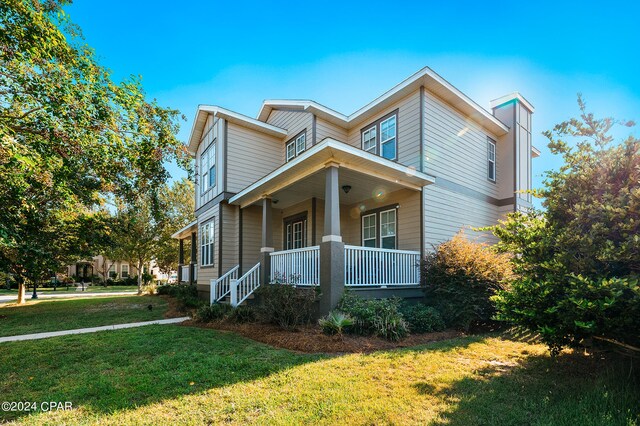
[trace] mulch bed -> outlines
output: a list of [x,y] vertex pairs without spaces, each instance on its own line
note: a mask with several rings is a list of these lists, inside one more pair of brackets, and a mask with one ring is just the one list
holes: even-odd
[[214,329],[229,332],[233,332],[254,340],[276,347],[304,353],[367,353],[382,350],[409,347],[436,341],[445,340],[465,335],[458,331],[448,331],[420,334],[413,334],[398,342],[392,342],[381,338],[352,335],[334,336],[325,335],[318,326],[312,325],[301,327],[295,331],[285,331],[274,325],[258,323],[237,324],[224,321],[205,324],[192,321],[186,321],[182,325]]

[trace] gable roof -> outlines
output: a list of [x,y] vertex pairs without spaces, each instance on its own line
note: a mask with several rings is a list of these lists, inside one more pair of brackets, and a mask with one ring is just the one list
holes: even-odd
[[272,110],[284,108],[311,112],[321,118],[349,129],[357,126],[370,117],[381,112],[386,108],[422,86],[446,101],[458,110],[495,135],[501,135],[508,132],[509,128],[498,119],[444,79],[427,66],[369,103],[348,116],[331,109],[314,101],[308,100],[265,100],[258,114],[257,119],[265,123]]
[[251,129],[258,130],[276,137],[284,137],[288,134],[286,130],[235,112],[218,106],[204,105],[199,105],[196,114],[192,127],[188,144],[188,149],[189,153],[195,156],[200,140],[204,131],[204,127],[206,123],[208,115],[211,114],[215,117],[223,118],[230,122],[238,124]]

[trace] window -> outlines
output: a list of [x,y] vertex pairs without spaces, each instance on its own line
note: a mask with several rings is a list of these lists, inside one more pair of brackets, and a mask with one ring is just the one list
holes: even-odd
[[363,132],[362,136],[363,142],[362,140],[363,149],[368,152],[376,152],[377,145],[376,132],[376,127],[374,126]]
[[362,143],[362,149],[368,152],[374,153],[388,159],[393,160],[397,160],[397,110],[392,113],[382,118],[373,124],[368,126],[361,131]]
[[211,188],[216,185],[216,145],[217,144],[213,143],[202,153],[200,159],[201,167],[200,167],[202,175],[201,176],[201,193],[203,194]]
[[396,208],[387,208],[373,213],[369,213],[362,216],[362,245],[365,247],[375,247],[389,249],[397,249],[397,215]]
[[125,264],[124,264],[122,265],[121,266],[121,278],[128,278],[129,276],[129,265]]
[[117,276],[116,268],[115,265],[112,264],[109,268],[107,275],[110,278],[115,279]]
[[215,222],[211,221],[207,223],[200,226],[200,230],[201,252],[201,266],[212,266],[214,262],[213,263],[214,251],[214,223]]
[[285,239],[285,245],[287,250],[292,249],[296,249],[306,247],[307,221],[306,213],[303,213],[284,219]]
[[487,176],[489,180],[495,182],[496,180],[496,146],[494,141],[488,138],[487,141],[487,162],[488,172]]
[[370,214],[362,217],[362,224],[363,246],[368,247],[377,247],[377,237],[376,214]]
[[380,123],[381,155],[383,157],[392,160],[396,158],[396,117],[394,114],[393,116]]
[[380,244],[382,248],[395,249],[396,247],[396,209],[391,209],[380,213]]
[[306,149],[306,130],[297,136],[292,140],[286,144],[286,160],[287,162],[299,155]]

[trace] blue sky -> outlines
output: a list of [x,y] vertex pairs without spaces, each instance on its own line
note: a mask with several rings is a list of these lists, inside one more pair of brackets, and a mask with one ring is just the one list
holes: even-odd
[[[180,110],[187,116],[179,136],[186,141],[197,104],[215,104],[255,117],[265,98],[312,99],[348,115],[427,64],[431,68],[488,110],[490,99],[518,90],[536,107],[533,123],[534,144],[542,150],[542,156],[534,161],[534,186],[540,186],[542,171],[559,166],[559,160],[548,153],[542,131],[567,118],[577,115],[576,93],[582,92],[593,113],[640,121],[640,34],[637,30],[640,2],[524,2],[520,1],[470,2],[377,2],[239,2],[197,1],[185,2],[113,0],[103,2],[77,0],[65,10],[83,30],[87,43],[95,48],[102,64],[110,68],[117,80],[132,74],[141,75],[146,92],[163,104]],[[639,130],[619,129],[617,135],[622,137]],[[185,173],[172,166],[173,177],[180,177]]]

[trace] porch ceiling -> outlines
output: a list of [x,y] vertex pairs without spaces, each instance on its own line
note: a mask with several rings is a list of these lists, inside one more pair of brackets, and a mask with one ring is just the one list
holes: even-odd
[[426,185],[434,183],[434,178],[414,169],[383,158],[329,138],[324,140],[293,160],[282,166],[231,198],[228,203],[245,207],[255,203],[267,195],[278,202],[274,207],[285,208],[311,197],[324,198],[325,192],[325,174],[320,172],[329,164],[339,164],[339,186],[348,185],[352,187],[348,194],[340,190],[340,202],[344,204],[354,203],[367,199],[383,196],[387,193],[404,188],[419,190]]
[[182,239],[186,238],[190,236],[192,232],[196,232],[197,230],[197,220],[195,220],[182,228],[172,235],[172,238],[177,239]]

